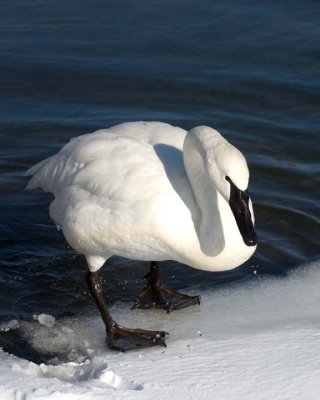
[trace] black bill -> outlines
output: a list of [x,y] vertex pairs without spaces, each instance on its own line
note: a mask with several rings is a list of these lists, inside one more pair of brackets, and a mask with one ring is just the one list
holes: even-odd
[[249,207],[249,195],[248,190],[242,191],[237,188],[233,183],[230,178],[227,177],[227,179],[230,184],[231,188],[229,204],[232,211],[234,215],[238,228],[242,236],[244,243],[248,246],[255,246],[257,243],[257,236],[253,224],[251,214]]

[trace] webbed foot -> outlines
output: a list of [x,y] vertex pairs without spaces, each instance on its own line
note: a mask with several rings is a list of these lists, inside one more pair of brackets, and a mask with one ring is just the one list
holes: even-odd
[[112,328],[109,332],[107,340],[108,346],[111,349],[125,352],[125,351],[158,345],[166,347],[165,336],[169,333],[162,331],[153,331],[138,329],[133,329],[124,327],[116,324]]
[[148,279],[147,284],[140,294],[133,308],[140,308],[144,309],[153,308],[161,308],[166,309],[168,313],[174,310],[179,310],[192,305],[200,305],[201,296],[190,296],[169,288],[162,284],[159,279],[159,274],[158,265],[156,262],[152,262],[150,271],[145,278]]

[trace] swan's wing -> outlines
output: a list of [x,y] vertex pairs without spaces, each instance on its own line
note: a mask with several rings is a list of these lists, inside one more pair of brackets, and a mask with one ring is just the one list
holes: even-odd
[[[168,237],[168,226],[174,225],[179,231],[178,235],[173,229],[171,234],[178,238],[186,230],[184,226],[190,220],[188,208],[184,205],[193,200],[186,178],[181,150],[184,134],[183,130],[178,132],[178,139],[174,137],[175,129],[169,131],[165,143],[160,142],[159,130],[165,126],[147,126],[136,123],[120,130],[126,134],[121,136],[117,131],[121,127],[78,137],[72,140],[55,155],[31,168],[28,172],[33,175],[28,185],[28,189],[41,188],[54,194],[55,198],[50,206],[50,216],[57,225],[62,227],[66,239],[73,248],[85,254],[104,251],[114,254],[121,254],[129,258],[142,258],[151,255],[145,247],[152,248],[159,259],[165,254],[165,244],[158,237]],[[133,129],[135,124],[144,129],[137,135],[137,130]],[[149,133],[154,127],[156,135]],[[136,254],[137,249],[142,252]]]
[[[181,150],[186,132],[182,129],[158,122],[132,122],[118,125],[108,129],[99,131],[72,139],[57,154],[42,161],[29,169],[25,174],[32,177],[28,184],[27,189],[41,188],[46,191],[56,194],[61,189],[77,182],[85,185],[90,190],[99,192],[98,186],[105,186],[104,195],[108,190],[108,186],[117,179],[124,179],[135,173],[140,176],[135,177],[135,182],[145,182],[146,177],[142,180],[143,171],[151,173],[155,167],[158,171],[161,166],[154,157],[154,150],[152,146],[161,145],[172,149]],[[161,153],[165,153],[163,147]]]

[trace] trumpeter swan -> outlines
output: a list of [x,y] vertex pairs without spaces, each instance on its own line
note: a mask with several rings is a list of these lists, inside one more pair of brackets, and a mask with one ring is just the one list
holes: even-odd
[[98,271],[109,257],[116,255],[131,259],[152,261],[148,285],[139,297],[136,307],[160,306],[170,310],[182,308],[199,302],[199,296],[187,296],[167,288],[159,282],[158,262],[164,260],[176,260],[192,267],[209,271],[220,271],[235,268],[247,260],[255,251],[257,240],[254,228],[254,218],[251,200],[248,193],[249,171],[244,156],[215,130],[206,126],[200,126],[188,131],[161,122],[130,122],[74,138],[56,154],[31,168],[26,174],[33,175],[27,187],[31,189],[40,188],[55,195],[49,210],[51,219],[61,228],[69,245],[80,253],[85,255],[89,269],[88,280],[89,289],[96,301],[107,330],[109,347],[122,350],[138,346],[157,344],[165,345],[165,332],[126,328],[118,325],[112,318],[103,299],[102,286]]

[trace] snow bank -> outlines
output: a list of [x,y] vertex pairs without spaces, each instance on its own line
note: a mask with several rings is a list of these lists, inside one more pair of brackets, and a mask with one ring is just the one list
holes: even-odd
[[[202,306],[167,314],[161,311],[130,311],[129,304],[117,304],[112,311],[117,320],[128,325],[167,330],[170,334],[167,348],[157,347],[125,353],[112,352],[104,345],[104,328],[99,316],[57,321],[51,316],[42,315],[27,323],[20,324],[19,330],[23,332],[25,340],[39,353],[52,354],[51,363],[38,365],[0,351],[0,400],[57,399],[61,400],[120,399],[226,399],[230,400],[299,399],[319,399],[320,386],[320,261],[303,267],[284,278],[259,278],[245,284],[233,284],[202,294]],[[16,329],[19,322],[13,321],[0,329]]]

